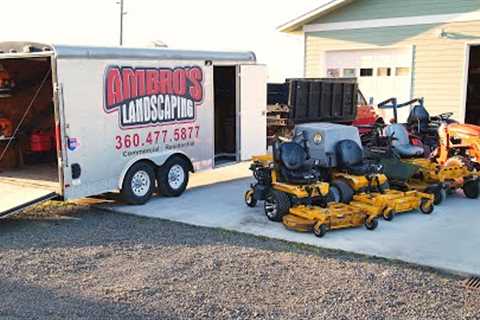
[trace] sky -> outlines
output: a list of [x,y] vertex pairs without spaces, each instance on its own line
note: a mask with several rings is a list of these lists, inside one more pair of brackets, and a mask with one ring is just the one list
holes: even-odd
[[[278,26],[300,15],[321,5],[326,0],[301,0],[289,1],[267,0],[176,0],[172,1],[158,0],[125,0],[124,46],[145,46],[156,40],[164,41],[170,48],[185,49],[244,51],[255,51],[259,62],[268,66],[270,82],[281,82],[288,77],[303,77],[303,37],[283,34],[275,30]],[[2,26],[0,30],[0,41],[36,41],[49,43],[114,46],[119,44],[119,6],[115,0],[13,0],[0,0],[2,7]]]

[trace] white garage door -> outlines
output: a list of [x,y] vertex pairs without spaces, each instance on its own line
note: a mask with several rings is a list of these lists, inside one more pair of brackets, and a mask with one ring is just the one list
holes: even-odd
[[[410,100],[411,96],[411,80],[412,52],[412,48],[397,48],[395,49],[350,50],[346,51],[330,51],[326,53],[326,74],[330,77],[357,77],[360,89],[368,101],[372,98],[374,103],[377,104],[392,97],[396,97],[400,103]],[[402,110],[399,114],[400,120],[405,121],[408,114],[408,110]],[[390,117],[392,113],[387,113],[384,117]]]

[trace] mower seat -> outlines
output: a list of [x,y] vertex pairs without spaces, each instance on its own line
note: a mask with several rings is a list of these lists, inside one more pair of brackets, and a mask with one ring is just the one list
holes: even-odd
[[409,158],[416,157],[420,157],[424,155],[424,150],[422,147],[411,144],[410,141],[409,134],[407,130],[403,125],[399,124],[393,124],[388,126],[385,130],[385,135],[393,138],[392,145],[393,149],[398,153],[400,157]]
[[366,176],[374,174],[382,173],[382,166],[377,164],[366,161],[363,156],[363,151],[359,145],[355,141],[346,139],[339,142],[336,147],[337,159],[340,169],[347,171],[347,173],[354,175],[361,176]]
[[408,126],[417,132],[417,133],[424,134],[436,133],[437,128],[432,128],[430,122],[431,119],[429,114],[425,107],[421,104],[414,106],[409,115],[407,121]]
[[286,183],[297,184],[308,184],[316,182],[320,179],[320,174],[315,170],[314,170],[312,165],[308,163],[308,155],[305,149],[297,143],[293,142],[286,142],[279,145],[274,152],[274,161],[278,164],[280,175]]

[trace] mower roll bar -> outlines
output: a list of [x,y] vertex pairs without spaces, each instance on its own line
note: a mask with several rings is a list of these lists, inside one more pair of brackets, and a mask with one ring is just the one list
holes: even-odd
[[393,109],[394,119],[395,123],[398,123],[398,109],[401,108],[411,105],[415,103],[419,103],[421,105],[425,104],[424,103],[424,99],[423,97],[419,98],[416,98],[401,104],[397,104],[397,98],[392,97],[378,104],[377,107],[380,109]]

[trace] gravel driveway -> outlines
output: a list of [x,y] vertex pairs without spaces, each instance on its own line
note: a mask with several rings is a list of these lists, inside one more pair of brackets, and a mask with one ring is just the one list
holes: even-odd
[[460,278],[405,264],[301,246],[217,230],[187,226],[155,219],[141,218],[94,210],[87,207],[56,207],[38,208],[21,216],[0,222],[0,319],[146,319],[311,319],[480,319],[480,291],[464,291]]

